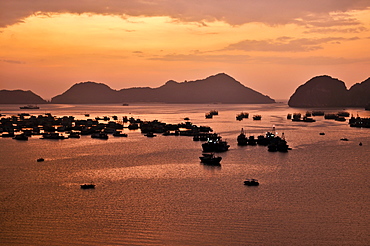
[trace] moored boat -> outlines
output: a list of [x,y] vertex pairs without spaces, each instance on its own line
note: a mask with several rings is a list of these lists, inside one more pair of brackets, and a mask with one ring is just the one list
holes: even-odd
[[38,109],[40,108],[36,105],[28,105],[24,106],[21,106],[20,109]]
[[228,150],[230,146],[226,141],[221,140],[221,137],[219,137],[212,139],[208,139],[208,141],[202,144],[203,151],[206,152],[223,152]]
[[96,185],[92,183],[88,183],[90,184],[82,184],[80,185],[81,189],[94,189]]
[[254,115],[253,118],[253,120],[261,120],[262,116],[260,115]]
[[22,140],[27,141],[28,140],[28,136],[25,135],[27,134],[21,133],[23,134],[15,135],[13,138],[13,139],[18,140]]
[[222,157],[218,156],[216,156],[212,153],[203,153],[202,155],[204,156],[199,157],[202,163],[209,165],[220,165],[220,161],[222,160]]
[[106,133],[102,132],[98,132],[96,133],[91,134],[91,138],[108,139],[108,135]]
[[248,179],[244,181],[244,185],[251,186],[258,186],[259,184],[258,180],[256,179]]

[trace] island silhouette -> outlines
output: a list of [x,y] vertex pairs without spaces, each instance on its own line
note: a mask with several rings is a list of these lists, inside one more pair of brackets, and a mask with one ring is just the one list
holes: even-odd
[[[122,103],[126,105],[129,103],[177,103],[182,104],[197,103],[201,104],[208,103],[241,104],[264,104],[275,103],[275,100],[270,97],[245,86],[230,76],[224,73],[220,73],[200,80],[179,82],[170,80],[161,86],[156,88],[144,87],[136,87],[118,90],[114,90],[105,84],[90,81],[77,83],[61,94],[52,98],[50,102],[43,99],[31,91],[15,90],[0,90],[0,104],[41,104],[45,103],[66,104],[93,104]],[[344,82],[338,79],[325,75],[314,77],[305,83],[298,87],[289,99],[288,104],[291,107],[364,107],[368,108],[370,104],[370,78],[347,89]]]

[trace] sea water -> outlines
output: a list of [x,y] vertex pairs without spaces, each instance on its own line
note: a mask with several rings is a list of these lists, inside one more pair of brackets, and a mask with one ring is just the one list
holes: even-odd
[[[229,151],[217,154],[222,157],[221,166],[205,166],[198,161],[202,153],[201,143],[185,136],[164,136],[160,134],[153,138],[147,138],[139,131],[122,130],[129,136],[121,138],[110,135],[108,140],[94,139],[84,135],[80,139],[48,140],[33,135],[28,141],[19,141],[7,138],[0,138],[0,196],[1,200],[0,245],[369,245],[369,201],[370,128],[350,128],[347,122],[326,120],[321,116],[313,117],[317,122],[309,123],[287,120],[287,114],[298,112],[304,114],[308,109],[289,108],[284,102],[266,105],[185,104],[132,104],[128,106],[114,105],[40,105],[40,109],[27,111],[33,115],[48,113],[57,116],[73,116],[77,119],[83,119],[117,115],[120,121],[123,116],[138,118],[142,120],[157,120],[170,124],[182,123],[187,116],[193,124],[209,126],[230,144]],[[242,128],[249,135],[257,136],[272,130],[273,125],[278,135],[284,135],[291,149],[288,153],[270,152],[263,146],[238,146],[236,140]],[[0,105],[1,113],[9,116],[24,112],[18,105]],[[345,110],[356,116],[370,117],[370,112],[355,108],[343,109],[324,109],[333,113]],[[261,184],[257,187],[249,187],[242,184],[246,178],[257,178]],[[95,189],[84,190],[79,188],[81,183],[96,183]],[[236,121],[235,116],[242,112],[249,112],[250,117],[241,121]],[[218,110],[219,115],[205,120],[205,114],[211,110]],[[259,122],[251,119],[254,114],[261,114],[262,118]],[[45,162],[36,162],[41,156]],[[346,137],[350,141],[340,141]]]

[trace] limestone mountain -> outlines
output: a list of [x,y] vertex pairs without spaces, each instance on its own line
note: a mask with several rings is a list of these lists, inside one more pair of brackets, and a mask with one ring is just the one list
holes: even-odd
[[359,84],[352,86],[350,90],[347,90],[344,82],[326,75],[318,76],[311,79],[304,84],[298,87],[294,93],[290,98],[287,104],[292,107],[365,107],[370,101],[370,78]]
[[0,104],[42,104],[47,103],[46,101],[36,94],[29,90],[28,91],[20,90],[0,90]]
[[348,106],[355,107],[365,107],[370,104],[370,78],[360,83],[357,83],[352,86],[349,90],[347,98],[348,104]]
[[180,82],[176,82],[171,80],[167,82],[163,85],[157,88],[153,88],[145,87],[122,89],[118,91],[112,89],[106,85],[100,83],[88,82],[80,83],[76,84],[62,94],[52,98],[52,103],[100,103],[145,102],[180,103],[253,103],[274,103],[275,101],[269,97],[262,94],[243,85],[228,75],[221,73],[202,80]]

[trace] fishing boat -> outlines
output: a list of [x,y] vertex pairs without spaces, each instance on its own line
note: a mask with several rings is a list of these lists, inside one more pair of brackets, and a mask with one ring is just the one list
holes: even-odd
[[244,185],[251,186],[258,186],[259,184],[258,180],[256,179],[248,179],[244,181]]
[[38,109],[40,108],[36,105],[28,105],[24,106],[21,106],[20,109]]
[[95,188],[95,184],[91,183],[87,184],[82,184],[80,185],[81,189],[94,189]]
[[219,136],[216,138],[208,139],[208,141],[202,144],[202,148],[204,152],[223,152],[228,150],[230,146],[226,141],[221,140],[221,137]]
[[212,153],[203,153],[201,157],[199,157],[202,163],[209,165],[220,165],[220,161],[222,160],[222,157],[218,156],[216,156]]

